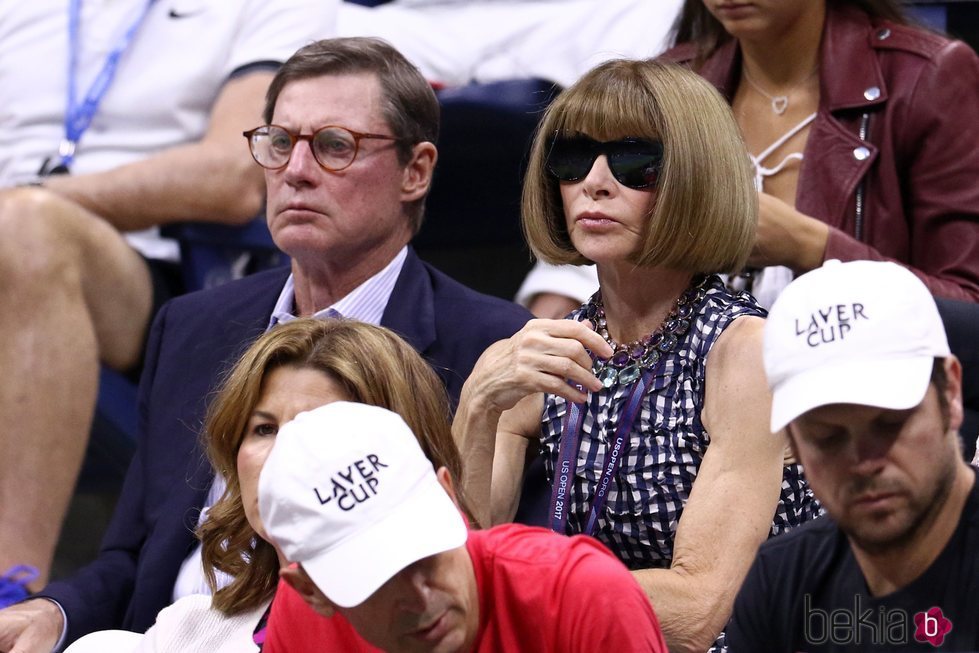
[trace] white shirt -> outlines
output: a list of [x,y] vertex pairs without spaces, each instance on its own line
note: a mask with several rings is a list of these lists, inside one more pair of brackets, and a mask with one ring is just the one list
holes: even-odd
[[[331,311],[345,317],[352,318],[374,325],[379,325],[383,314],[407,256],[407,246],[404,246],[385,267],[332,305],[315,313],[314,318],[336,317]],[[295,319],[295,295],[294,276],[290,274],[272,312],[267,330],[279,323],[284,323]]]
[[[81,174],[99,172],[131,163],[168,148],[201,140],[208,125],[212,106],[226,80],[248,64],[283,62],[301,46],[334,33],[337,0],[156,0],[119,63],[115,76],[77,148],[71,172]],[[44,159],[55,155],[64,136],[69,41],[67,0],[0,0],[0,188],[35,179]],[[77,90],[79,103],[108,55],[144,7],[147,0],[81,0]],[[179,258],[175,241],[160,238],[157,228],[125,234],[131,245],[146,256],[170,260]],[[242,138],[242,157],[249,154]]]
[[247,653],[259,651],[253,640],[254,629],[268,607],[269,601],[249,611],[229,617],[212,607],[211,596],[194,595],[184,598],[161,611],[154,625],[143,635],[135,632],[116,630],[95,632],[78,639],[64,653]]
[[350,2],[341,2],[338,17],[338,36],[378,36],[390,42],[431,81],[451,86],[518,78],[539,77],[567,86],[595,65],[615,57],[646,58],[660,54],[668,44],[668,34],[683,0],[395,0],[373,7],[366,7]]

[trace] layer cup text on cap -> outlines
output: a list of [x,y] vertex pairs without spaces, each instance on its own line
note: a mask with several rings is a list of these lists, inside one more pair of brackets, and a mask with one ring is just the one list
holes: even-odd
[[[388,493],[379,494],[379,484],[387,475],[396,484],[404,483],[406,474],[411,475],[413,484],[422,473],[431,472],[431,464],[420,450],[415,437],[399,415],[382,408],[351,402],[335,402],[297,415],[295,419],[282,426],[260,477],[260,510],[265,527],[271,537],[275,538],[291,561],[301,561],[342,539],[364,518],[394,507],[398,498]],[[333,528],[324,531],[319,525],[327,518],[337,522]]]
[[853,403],[879,406],[889,402],[881,399],[890,390],[898,404],[909,402],[909,385],[927,388],[926,379],[919,379],[924,362],[915,364],[911,361],[949,355],[943,327],[932,297],[921,281],[903,267],[889,262],[858,261],[846,263],[828,261],[823,267],[802,275],[785,289],[772,308],[765,326],[764,359],[766,372],[773,395],[772,429],[777,430],[806,410],[830,403]]
[[[259,480],[260,513],[267,533],[291,562],[300,562],[327,597],[345,607],[356,605],[402,568],[416,560],[464,544],[467,535],[464,520],[440,484],[411,430],[397,414],[377,407],[338,401],[302,414],[282,427]],[[403,517],[416,520],[405,525]]]
[[330,600],[343,607],[351,607],[361,603],[399,572],[417,561],[464,545],[467,538],[466,526],[458,510],[442,487],[433,476],[409,490],[395,508],[369,521],[322,555],[313,557],[304,564],[307,573]]

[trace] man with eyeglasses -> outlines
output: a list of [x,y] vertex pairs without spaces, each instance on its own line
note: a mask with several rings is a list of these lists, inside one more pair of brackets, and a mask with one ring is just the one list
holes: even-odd
[[[284,64],[269,84],[263,125],[245,133],[253,157],[265,170],[268,224],[275,243],[291,258],[291,267],[261,273],[206,291],[183,296],[162,306],[151,331],[139,397],[144,431],[99,557],[70,580],[49,585],[42,594],[65,608],[68,642],[99,628],[145,629],[175,596],[207,590],[193,534],[203,507],[213,504],[224,488],[224,481],[204,465],[198,432],[211,392],[226,369],[252,340],[268,329],[301,316],[356,319],[392,328],[423,354],[442,378],[454,403],[479,354],[492,343],[515,333],[530,316],[514,304],[475,293],[423,263],[407,245],[421,222],[437,156],[438,103],[428,82],[395,49],[376,39],[349,38],[319,41],[301,49]],[[57,620],[46,613],[31,628],[57,633]],[[0,620],[0,647],[3,651],[3,626]]]

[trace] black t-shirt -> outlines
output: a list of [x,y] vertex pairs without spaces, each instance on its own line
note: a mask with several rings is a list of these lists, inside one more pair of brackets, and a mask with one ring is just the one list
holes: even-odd
[[[845,535],[829,517],[820,518],[763,544],[739,594],[726,633],[730,653],[815,653],[853,651],[912,651],[979,652],[979,484],[974,482],[956,530],[939,556],[923,574],[901,590],[879,598],[872,597]],[[933,636],[931,641],[916,641],[915,634]],[[952,629],[943,634],[949,621]]]

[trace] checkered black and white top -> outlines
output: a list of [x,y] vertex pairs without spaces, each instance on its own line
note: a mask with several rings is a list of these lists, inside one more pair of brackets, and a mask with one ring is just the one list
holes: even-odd
[[[636,419],[616,477],[611,482],[606,504],[599,517],[594,534],[631,569],[670,567],[676,528],[711,438],[699,420],[705,393],[706,356],[723,329],[738,316],[766,316],[765,312],[748,293],[732,294],[716,276],[706,283],[706,291],[695,309],[690,328],[672,352],[664,355],[665,364],[651,382]],[[584,417],[567,525],[568,534],[582,533],[610,447],[609,443],[623,411],[632,384],[618,384],[589,395]],[[817,516],[820,509],[797,464],[785,467],[780,500],[772,527],[773,535]],[[558,396],[546,395],[542,421],[542,450],[549,479],[553,479],[567,403]],[[571,314],[570,319],[584,320],[584,306]]]

